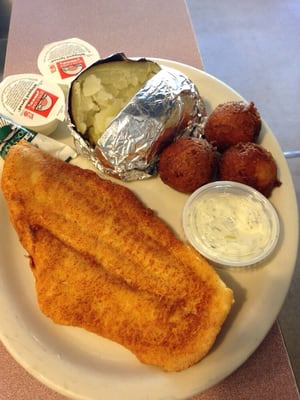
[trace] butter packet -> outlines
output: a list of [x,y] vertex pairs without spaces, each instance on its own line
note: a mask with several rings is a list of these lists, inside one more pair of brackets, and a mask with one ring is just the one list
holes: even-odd
[[9,151],[10,147],[22,140],[27,140],[25,141],[30,142],[42,150],[61,160],[68,162],[77,156],[76,151],[69,146],[54,139],[27,129],[21,126],[14,123],[14,122],[0,114],[0,155],[3,160]]
[[7,76],[0,84],[0,114],[5,115],[19,125],[35,132],[39,132],[39,134],[50,135],[55,131],[59,123],[65,121],[65,101],[64,94],[61,88],[56,84],[46,80],[42,75],[38,74],[26,73]]

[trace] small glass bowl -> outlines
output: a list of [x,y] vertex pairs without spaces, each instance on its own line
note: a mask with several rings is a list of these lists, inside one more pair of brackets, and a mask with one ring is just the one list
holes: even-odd
[[280,226],[278,216],[274,208],[268,199],[259,192],[251,187],[240,183],[229,181],[217,181],[205,185],[196,190],[188,199],[184,207],[182,219],[183,227],[186,237],[193,247],[209,260],[220,266],[242,267],[257,264],[271,254],[279,240]]

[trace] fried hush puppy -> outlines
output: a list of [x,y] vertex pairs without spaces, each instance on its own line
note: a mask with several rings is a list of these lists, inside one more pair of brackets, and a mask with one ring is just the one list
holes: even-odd
[[219,166],[219,179],[234,181],[246,184],[254,188],[267,197],[270,197],[273,188],[282,184],[277,177],[277,166],[272,154],[260,145],[250,142],[247,143],[239,143],[234,146],[232,146],[223,153],[220,159]]
[[221,153],[231,146],[241,142],[255,142],[259,135],[262,123],[260,115],[255,107],[253,102],[247,103],[243,101],[231,101],[218,105],[209,116],[204,127],[204,134],[206,139],[216,147]]
[[163,182],[178,191],[185,193],[191,193],[199,187],[213,179],[217,164],[217,151],[207,140],[191,137],[181,137],[163,150],[160,157],[158,168],[160,176]]

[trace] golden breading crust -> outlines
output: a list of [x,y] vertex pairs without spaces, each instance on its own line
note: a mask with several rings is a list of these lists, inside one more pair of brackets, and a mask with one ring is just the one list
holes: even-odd
[[270,197],[274,188],[282,185],[277,176],[277,166],[272,154],[259,144],[250,142],[248,143],[239,143],[234,146],[232,146],[223,153],[219,165],[219,179],[235,181],[249,185],[259,191],[267,197]]
[[141,362],[158,366],[166,371],[179,371],[195,363],[207,354],[230,310],[233,300],[232,291],[226,287],[212,267],[193,250],[178,239],[167,225],[149,209],[127,188],[102,179],[95,173],[57,160],[27,143],[21,143],[12,147],[7,155],[2,176],[2,187],[8,206],[11,220],[23,245],[30,255],[32,269],[35,277],[39,305],[42,311],[57,323],[82,327],[119,343],[131,350]]
[[206,140],[193,137],[181,137],[165,148],[160,155],[159,166],[159,171],[160,177],[164,183],[177,190],[184,193],[191,193],[201,186],[209,182],[213,179],[217,165],[217,153],[215,148]]
[[253,102],[248,103],[241,101],[229,101],[218,105],[208,117],[204,127],[204,134],[207,140],[215,146],[216,146],[221,153],[228,148],[240,142],[254,142],[258,139],[262,123],[261,118]]

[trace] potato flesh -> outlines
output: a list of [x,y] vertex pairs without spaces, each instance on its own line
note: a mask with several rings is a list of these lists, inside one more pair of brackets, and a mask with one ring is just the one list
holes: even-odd
[[112,121],[126,105],[130,100],[143,86],[147,80],[148,80],[159,71],[160,67],[156,64],[150,61],[115,61],[115,62],[100,64],[89,69],[78,78],[73,84],[71,98],[71,104],[73,117],[77,131],[82,134],[87,134],[89,140],[92,144],[96,144],[98,139]]

